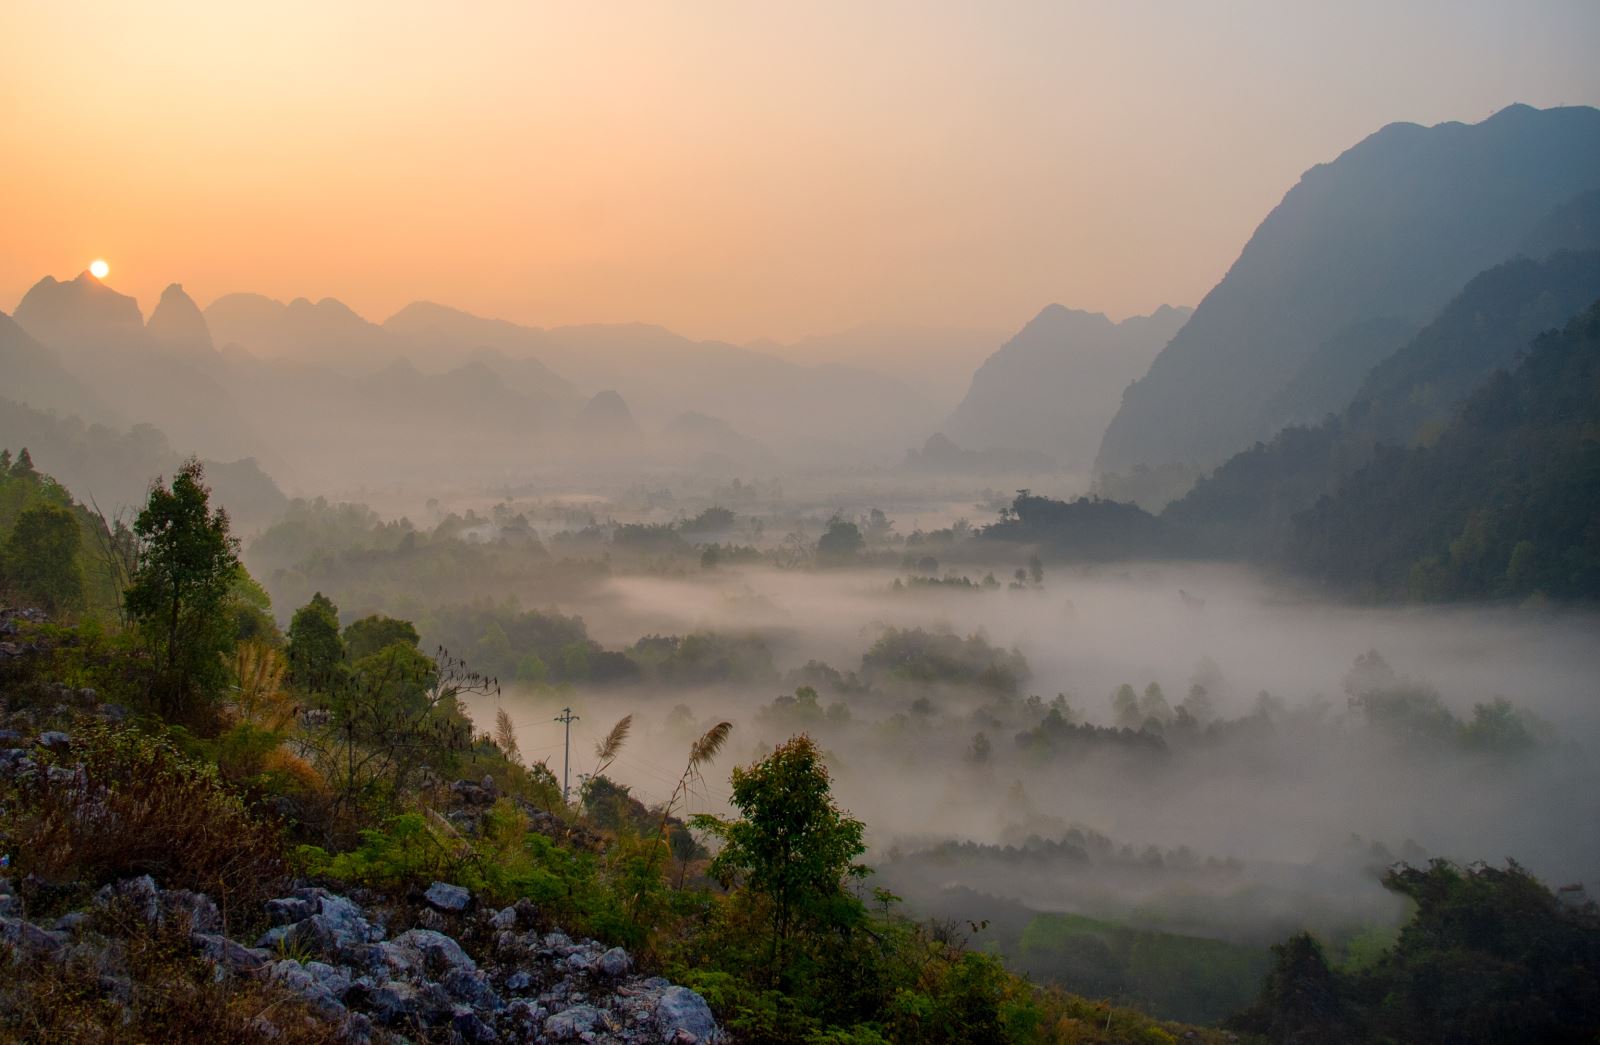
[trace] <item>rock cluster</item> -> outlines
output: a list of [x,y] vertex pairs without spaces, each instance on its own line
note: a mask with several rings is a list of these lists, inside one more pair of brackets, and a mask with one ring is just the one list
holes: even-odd
[[[162,889],[146,875],[102,888],[93,901],[95,908],[118,904],[150,922],[181,926],[197,951],[216,967],[218,976],[253,976],[271,980],[301,997],[351,1043],[370,1042],[379,1029],[465,1043],[566,1042],[689,1045],[722,1041],[722,1035],[703,997],[659,977],[638,976],[626,950],[538,929],[538,909],[526,899],[511,907],[469,913],[475,899],[467,889],[436,882],[424,893],[427,904],[415,921],[458,926],[460,936],[485,942],[478,960],[453,935],[420,925],[390,935],[385,922],[402,921],[410,911],[368,910],[352,899],[319,887],[301,887],[264,905],[273,926],[249,947],[225,935],[217,905],[200,893]],[[8,882],[0,878],[0,938],[17,960],[64,958],[73,951],[87,913],[75,911],[46,928],[28,921]]]

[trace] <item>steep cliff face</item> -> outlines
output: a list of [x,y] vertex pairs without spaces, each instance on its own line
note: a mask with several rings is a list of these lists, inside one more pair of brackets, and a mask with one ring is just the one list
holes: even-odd
[[1543,110],[1515,105],[1478,124],[1389,125],[1335,159],[1308,171],[1259,227],[1229,272],[1198,306],[1192,318],[1127,393],[1101,444],[1096,467],[1104,472],[1183,461],[1209,468],[1294,419],[1340,409],[1349,373],[1338,367],[1322,368],[1333,378],[1321,386],[1309,379],[1282,395],[1323,348],[1343,341],[1379,352],[1361,333],[1386,323],[1392,332],[1419,329],[1476,274],[1515,255],[1546,216],[1579,195],[1600,187],[1600,110],[1578,107]]

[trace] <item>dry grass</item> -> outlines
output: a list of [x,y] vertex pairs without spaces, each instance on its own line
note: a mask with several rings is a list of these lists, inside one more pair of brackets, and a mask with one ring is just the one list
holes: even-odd
[[9,786],[5,799],[8,815],[0,825],[0,846],[17,857],[17,872],[53,884],[80,883],[89,887],[127,877],[151,873],[163,887],[203,891],[219,904],[225,917],[257,909],[283,881],[285,869],[279,831],[249,814],[242,801],[222,784],[214,767],[189,761],[170,744],[134,730],[95,725],[78,730],[71,753],[59,759],[66,767],[81,762],[84,770],[70,781],[53,780],[45,773]]
[[181,925],[150,926],[132,914],[113,910],[95,918],[81,952],[64,961],[38,959],[18,961],[0,952],[0,1042],[87,1045],[103,1043],[168,1043],[172,1045],[271,1042],[275,1045],[322,1045],[340,1040],[334,1025],[310,1012],[301,999],[275,985],[246,976],[215,980],[212,964],[194,954]]
[[240,720],[258,728],[281,733],[293,723],[297,710],[296,704],[283,685],[287,663],[281,652],[261,642],[246,641],[238,644],[231,667],[239,683],[236,703]]

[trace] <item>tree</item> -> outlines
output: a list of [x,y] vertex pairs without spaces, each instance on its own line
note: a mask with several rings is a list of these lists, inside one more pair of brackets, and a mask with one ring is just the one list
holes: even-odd
[[1139,701],[1138,710],[1144,721],[1153,720],[1163,727],[1172,720],[1172,710],[1159,684],[1152,681],[1146,688]]
[[239,565],[237,539],[231,536],[225,509],[211,509],[201,464],[192,457],[181,466],[168,487],[157,479],[133,527],[138,546],[135,573],[123,599],[131,618],[136,622],[152,655],[154,669],[150,681],[150,696],[163,715],[180,720],[192,716],[206,699],[214,699],[226,679],[225,655],[233,643],[233,627],[225,610]]
[[51,614],[81,607],[84,601],[84,582],[77,558],[80,542],[79,524],[70,510],[48,502],[28,509],[18,516],[10,537],[0,552],[0,575],[23,595],[38,602]]
[[838,562],[853,559],[864,545],[864,539],[859,528],[855,523],[844,520],[841,516],[835,515],[829,520],[826,531],[817,542],[817,552],[820,559]]
[[345,644],[341,638],[336,605],[319,591],[315,593],[309,602],[293,614],[289,630],[288,655],[291,677],[296,685],[309,690],[326,692],[334,687],[341,673],[346,653]]
[[420,638],[414,625],[409,621],[390,617],[380,614],[374,614],[356,621],[344,629],[343,639],[346,656],[352,661],[360,660],[393,644],[400,643],[415,647],[419,646]]
[[1413,913],[1396,940],[1371,966],[1347,972],[1330,967],[1314,939],[1303,933],[1274,948],[1276,960],[1256,1004],[1230,1021],[1233,1027],[1285,1042],[1381,1041],[1483,1043],[1514,1041],[1569,1042],[1595,1041],[1600,1027],[1600,915],[1593,903],[1560,899],[1513,861],[1503,869],[1480,864],[1464,868],[1437,859],[1424,869],[1401,864],[1384,874],[1384,887],[1414,902]]
[[1313,1043],[1351,1040],[1351,1030],[1342,995],[1348,992],[1337,972],[1330,967],[1319,943],[1308,932],[1301,932],[1272,947],[1275,961],[1263,984],[1260,997],[1252,1007],[1232,1018],[1228,1024],[1236,1029],[1266,1036],[1269,1040]]
[[1116,725],[1121,728],[1138,729],[1142,725],[1143,717],[1140,710],[1138,696],[1130,684],[1124,683],[1113,693],[1111,700]]
[[846,880],[869,873],[853,861],[865,851],[862,822],[841,811],[831,800],[829,776],[820,751],[804,733],[787,741],[761,762],[732,771],[732,803],[744,816],[731,822],[699,821],[724,839],[724,846],[711,865],[710,875],[725,884],[738,879],[765,904],[769,935],[769,962],[774,981],[782,977],[792,937],[848,930],[865,915],[861,902],[844,888]]
[[469,694],[498,694],[498,685],[441,650],[435,659],[404,643],[394,643],[337,673],[327,693],[321,729],[306,740],[321,774],[338,786],[340,802],[351,813],[366,805],[386,806],[407,790],[415,778],[429,774],[443,776],[452,771],[473,742],[471,723],[460,707],[459,696]]
[[37,478],[39,474],[34,466],[29,449],[23,446],[20,451],[15,462],[10,469],[10,476],[14,478]]

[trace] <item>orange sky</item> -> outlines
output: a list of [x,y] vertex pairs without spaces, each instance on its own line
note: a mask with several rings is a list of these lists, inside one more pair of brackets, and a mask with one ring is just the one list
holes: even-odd
[[1051,300],[1119,315],[1200,299],[1299,173],[1389,121],[1477,120],[1510,102],[1600,104],[1600,3],[1370,3],[803,3],[578,4],[349,2],[85,4],[56,0],[8,0],[0,14],[0,308],[8,309],[41,274],[71,277],[98,255],[113,266],[108,282],[151,307],[164,284],[180,280],[203,305],[227,291],[338,298],[375,320],[418,298],[534,324],[646,319],[697,336],[790,338],[870,322],[1014,328]]

